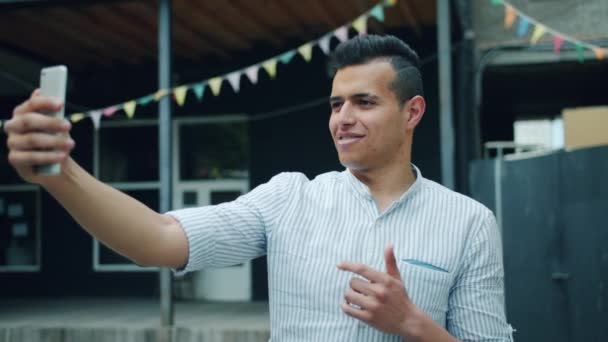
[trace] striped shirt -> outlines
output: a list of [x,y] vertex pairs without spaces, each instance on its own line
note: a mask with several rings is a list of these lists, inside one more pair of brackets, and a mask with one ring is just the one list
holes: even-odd
[[368,342],[401,341],[400,337],[384,333],[343,313],[340,307],[353,274],[338,270],[336,264],[342,261],[362,263],[379,270],[385,270],[383,251],[388,244],[393,244],[403,282],[412,301],[436,322],[462,341],[511,341],[511,328],[506,321],[504,312],[502,247],[495,219],[491,211],[475,201],[424,178],[415,166],[416,182],[384,212],[380,213],[368,188],[349,171],[325,173],[310,181],[302,173],[282,173],[232,202],[211,206],[178,210],[169,213],[181,223],[189,242],[189,261],[179,274],[204,268],[233,265],[266,254],[268,263],[271,342],[321,341],[363,341]]

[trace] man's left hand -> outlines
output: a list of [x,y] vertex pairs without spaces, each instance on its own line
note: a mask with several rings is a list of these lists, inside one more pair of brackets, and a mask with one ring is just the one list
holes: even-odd
[[342,310],[350,316],[360,320],[384,332],[405,337],[410,334],[413,323],[417,321],[421,312],[410,299],[406,290],[399,271],[394,254],[393,245],[386,247],[384,252],[386,267],[386,272],[377,271],[366,265],[346,262],[338,263],[338,268],[344,271],[350,271],[367,279],[354,278],[350,279],[350,287],[345,293],[345,302],[341,304]]

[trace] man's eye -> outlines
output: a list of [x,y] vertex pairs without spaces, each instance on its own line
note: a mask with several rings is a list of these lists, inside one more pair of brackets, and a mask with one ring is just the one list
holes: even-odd
[[365,106],[370,106],[374,105],[374,102],[366,100],[360,100],[359,103],[360,105]]
[[336,111],[339,110],[342,105],[342,103],[338,102],[333,102],[335,103],[331,103],[330,106],[332,110],[332,111]]

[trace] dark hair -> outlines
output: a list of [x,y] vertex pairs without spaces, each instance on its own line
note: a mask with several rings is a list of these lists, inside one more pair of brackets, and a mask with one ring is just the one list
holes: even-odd
[[391,63],[396,74],[395,78],[391,85],[391,87],[401,104],[402,104],[414,96],[419,95],[423,96],[423,89],[419,58],[415,51],[408,45],[397,37],[389,35],[362,35],[341,43],[337,46],[331,57],[329,64],[331,73],[335,76],[336,71],[349,66],[365,64],[375,60],[385,60]]

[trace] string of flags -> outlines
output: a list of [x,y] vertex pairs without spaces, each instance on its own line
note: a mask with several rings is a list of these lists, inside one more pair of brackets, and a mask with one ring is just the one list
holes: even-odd
[[547,34],[552,35],[553,51],[556,55],[559,55],[565,42],[573,44],[577,53],[577,57],[580,63],[584,62],[585,58],[584,54],[585,50],[592,50],[597,60],[603,60],[608,54],[608,49],[576,39],[555,30],[547,26],[535,19],[527,15],[518,9],[509,2],[504,0],[490,0],[491,4],[497,6],[504,5],[504,29],[508,30],[514,27],[517,21],[516,33],[517,37],[522,38],[528,35],[532,26],[533,28],[530,38],[530,43],[536,45],[542,37]]
[[[308,63],[312,58],[313,47],[318,46],[326,56],[331,53],[330,41],[333,36],[341,42],[348,40],[349,29],[352,27],[360,35],[366,35],[368,19],[373,17],[380,22],[384,22],[384,9],[395,5],[398,0],[384,0],[352,21],[324,35],[318,39],[310,41],[294,49],[287,51],[268,59],[250,66],[208,79],[192,83],[181,85],[168,89],[159,89],[154,93],[135,99],[103,108],[65,115],[73,124],[88,118],[92,119],[95,129],[99,128],[102,117],[111,117],[122,110],[129,119],[133,118],[138,107],[147,105],[153,102],[157,102],[167,96],[172,96],[179,106],[183,106],[189,93],[193,93],[198,101],[202,101],[203,96],[208,89],[215,96],[220,95],[222,84],[226,81],[237,94],[240,89],[240,83],[243,75],[253,84],[257,83],[260,70],[263,69],[272,80],[276,77],[277,69],[277,64],[289,64],[298,54]],[[4,124],[0,120],[0,127]]]

